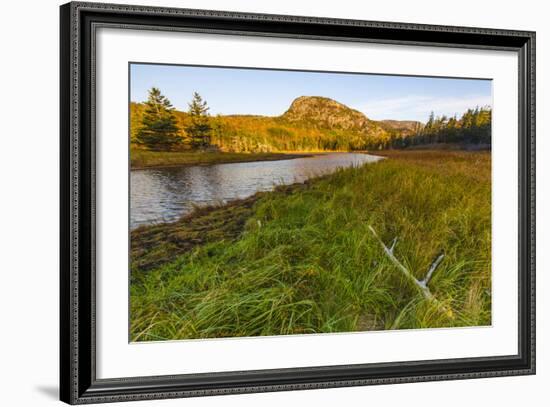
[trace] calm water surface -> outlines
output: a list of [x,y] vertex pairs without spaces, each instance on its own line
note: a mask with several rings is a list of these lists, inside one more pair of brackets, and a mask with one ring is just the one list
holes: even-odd
[[130,192],[131,228],[146,224],[175,220],[192,211],[195,205],[221,204],[236,199],[246,198],[259,191],[269,191],[277,185],[303,182],[309,178],[333,172],[338,168],[356,166],[377,161],[383,158],[359,153],[331,153],[316,156],[286,160],[223,164],[138,170],[131,171],[130,182]]

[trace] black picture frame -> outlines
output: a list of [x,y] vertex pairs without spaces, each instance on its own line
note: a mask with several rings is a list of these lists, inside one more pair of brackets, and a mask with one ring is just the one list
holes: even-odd
[[[60,397],[63,402],[75,404],[306,389],[531,374],[535,374],[535,32],[320,18],[106,4],[71,2],[60,7],[60,147],[61,151],[60,176],[61,191],[60,200]],[[94,41],[95,29],[101,26],[116,26],[130,29],[167,30],[341,41],[349,41],[515,51],[519,57],[519,166],[518,170],[519,230],[518,296],[519,300],[519,353],[508,356],[384,363],[199,374],[108,379],[96,379],[95,314],[95,139],[94,128],[95,100]]]

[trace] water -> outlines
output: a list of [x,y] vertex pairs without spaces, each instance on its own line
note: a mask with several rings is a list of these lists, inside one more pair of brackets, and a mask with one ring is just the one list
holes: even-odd
[[195,205],[204,205],[225,203],[231,200],[249,197],[259,191],[272,190],[275,185],[288,184],[305,181],[309,178],[333,172],[338,168],[356,166],[377,161],[382,158],[358,153],[331,153],[309,157],[285,160],[210,165],[137,170],[131,171],[130,188],[131,228],[147,224],[176,220],[180,217],[192,211]]

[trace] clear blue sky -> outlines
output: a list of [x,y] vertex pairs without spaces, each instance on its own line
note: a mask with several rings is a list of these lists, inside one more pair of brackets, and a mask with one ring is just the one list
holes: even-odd
[[372,119],[418,120],[425,122],[432,110],[438,115],[461,115],[466,109],[492,105],[492,81],[486,80],[413,77],[384,75],[327,73],[323,72],[286,71],[165,65],[131,64],[131,101],[140,102],[147,100],[147,90],[157,86],[178,110],[187,110],[187,105],[194,91],[199,92],[208,103],[211,114],[250,114],[274,116],[284,113],[294,98],[301,96],[321,96],[328,97],[360,111]]

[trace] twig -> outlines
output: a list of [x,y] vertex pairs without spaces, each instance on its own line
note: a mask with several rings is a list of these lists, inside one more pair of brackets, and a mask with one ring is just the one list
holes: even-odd
[[397,237],[394,238],[389,249],[376,232],[373,227],[369,225],[369,229],[377,240],[378,240],[387,256],[397,267],[419,290],[425,298],[437,304],[449,317],[453,318],[453,313],[448,307],[441,303],[434,297],[429,288],[428,284],[434,272],[442,261],[444,257],[444,253],[439,254],[435,260],[432,263],[424,279],[420,280],[416,279],[412,272],[406,267],[395,257],[394,252],[395,246],[397,242]]
[[444,253],[441,253],[432,263],[424,279],[419,282],[426,286],[427,286],[431,278],[433,273],[438,266],[440,264],[444,257]]
[[370,230],[377,239],[383,248],[386,254],[390,259],[403,273],[409,280],[415,284],[415,285],[427,299],[432,299],[433,297],[428,287],[424,285],[414,277],[414,275],[394,256],[393,251],[395,245],[396,239],[394,239],[394,243],[391,248],[387,247],[378,235],[372,226],[368,225]]
[[390,249],[389,249],[392,254],[393,254],[394,249],[397,243],[398,238],[396,236],[392,242]]

